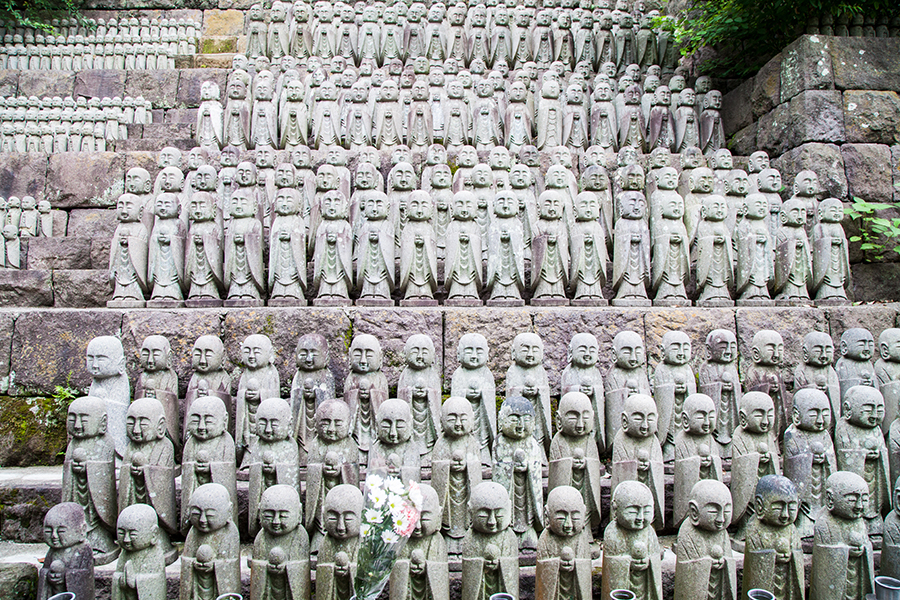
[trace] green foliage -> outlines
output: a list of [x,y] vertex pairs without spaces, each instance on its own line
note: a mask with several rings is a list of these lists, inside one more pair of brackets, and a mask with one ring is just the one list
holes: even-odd
[[50,33],[54,31],[50,23],[52,19],[71,18],[82,20],[76,0],[0,0],[0,20],[13,22],[22,27],[30,27]]
[[671,19],[675,23],[668,26],[674,30],[676,39],[681,45],[682,54],[691,56],[707,46],[715,49],[716,57],[705,62],[701,67],[704,72],[721,77],[744,77],[754,74],[771,58],[803,32],[809,19],[829,14],[835,17],[861,13],[867,16],[890,14],[896,11],[896,0],[691,0],[688,10]]
[[893,253],[900,254],[900,217],[886,218],[878,215],[878,211],[897,208],[892,204],[868,202],[857,197],[853,197],[850,207],[845,208],[845,214],[858,223],[860,233],[849,238],[849,242],[858,242],[868,262],[875,262],[885,260],[886,254]]

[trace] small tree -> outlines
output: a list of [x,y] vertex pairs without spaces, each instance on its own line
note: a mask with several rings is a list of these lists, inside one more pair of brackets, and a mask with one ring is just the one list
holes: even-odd
[[82,20],[78,6],[74,0],[0,0],[0,19],[10,22],[22,27],[29,27],[52,33],[54,28],[50,24],[52,19],[67,18],[75,18]]

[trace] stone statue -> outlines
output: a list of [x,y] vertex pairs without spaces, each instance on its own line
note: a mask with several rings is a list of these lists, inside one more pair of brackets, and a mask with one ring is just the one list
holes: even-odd
[[220,398],[213,396],[198,397],[192,404],[190,412],[187,416],[187,432],[182,462],[181,522],[180,527],[182,533],[186,533],[190,525],[191,515],[190,503],[192,494],[201,486],[211,483],[221,484],[229,492],[233,509],[232,520],[237,520],[237,500],[234,440],[226,428],[228,416],[225,406]]
[[[671,448],[677,433],[683,429],[682,412],[685,399],[696,392],[696,380],[690,363],[692,354],[690,340],[686,334],[680,331],[667,331],[663,336],[660,345],[662,360],[655,370],[651,380],[654,398],[659,408],[660,422],[658,436],[667,454],[666,461],[671,460]],[[714,421],[709,431],[716,429]]]
[[351,428],[353,437],[358,442],[361,453],[367,453],[377,434],[376,414],[380,406],[389,397],[388,382],[382,370],[383,353],[379,342],[373,335],[361,334],[353,338],[349,352],[349,372],[343,386],[344,398],[351,410]]
[[407,223],[402,228],[400,242],[400,277],[398,283],[404,298],[401,302],[401,306],[437,306],[437,301],[433,298],[438,284],[437,257],[437,240],[432,220],[434,209],[434,203],[429,193],[423,190],[416,190],[409,194],[406,204]]
[[830,198],[820,202],[818,210],[818,223],[813,227],[811,241],[813,265],[813,275],[810,289],[814,292],[817,305],[848,304],[845,287],[849,286],[850,278],[849,257],[847,239],[841,224],[843,217],[843,205],[839,199]]
[[697,287],[701,290],[697,302],[697,306],[722,307],[735,305],[729,292],[734,283],[733,248],[731,232],[734,228],[726,223],[728,211],[725,199],[718,195],[709,195],[701,208],[701,218],[694,241],[694,248],[697,265]]
[[420,481],[420,445],[411,439],[413,432],[413,416],[408,403],[398,399],[390,399],[383,402],[376,412],[377,439],[375,439],[368,454],[368,470],[385,470],[391,475],[401,479],[406,484]]
[[475,418],[472,405],[463,397],[451,396],[441,407],[442,435],[435,444],[432,456],[432,482],[442,511],[441,526],[447,545],[447,552],[460,555],[462,540],[468,529],[472,516],[469,511],[469,502],[472,491],[482,480],[481,451],[479,440],[473,433]]
[[522,293],[525,288],[525,270],[524,266],[525,250],[525,232],[520,214],[520,201],[512,190],[499,190],[493,198],[493,214],[490,220],[487,239],[487,278],[484,284],[490,292],[490,298],[486,304],[493,306],[523,306]]
[[[652,269],[651,286],[655,296],[653,301],[654,305],[669,306],[690,306],[690,301],[686,296],[685,285],[690,275],[690,261],[689,242],[683,220],[684,212],[684,200],[676,193],[677,181],[674,168],[667,167],[660,170],[658,181],[659,188],[651,197],[651,207],[659,203],[659,219],[655,219],[652,213],[653,228]],[[698,274],[706,274],[702,262],[698,266]],[[698,287],[702,287],[706,282],[698,279]]]
[[185,303],[189,307],[214,307],[222,305],[221,297],[224,290],[223,233],[221,218],[218,212],[216,190],[216,172],[213,166],[203,165],[197,171],[194,178],[196,191],[191,195],[188,209],[190,225],[188,231],[185,264],[185,282],[188,292]]
[[791,404],[791,398],[786,388],[784,378],[781,370],[784,353],[784,344],[781,334],[773,330],[760,330],[754,334],[751,344],[751,359],[753,363],[747,367],[743,389],[745,393],[752,391],[759,391],[771,396],[775,406],[775,431],[783,432],[789,420],[789,408]]
[[616,199],[619,218],[616,223],[613,239],[614,250],[613,257],[613,287],[617,290],[616,297],[610,302],[614,306],[650,306],[651,302],[647,295],[651,273],[650,250],[650,234],[646,218],[646,201],[643,193],[644,179],[642,167],[635,165],[631,165],[625,168],[623,190]]
[[773,290],[776,294],[776,304],[786,306],[809,304],[808,288],[812,281],[813,273],[810,246],[806,231],[807,211],[800,199],[791,199],[784,203],[780,214],[781,224],[778,230],[775,243],[775,278]]
[[606,282],[607,256],[606,236],[601,219],[601,204],[600,193],[592,191],[579,193],[574,202],[575,222],[571,226],[570,241],[571,273],[569,279],[569,290],[574,296],[571,304],[577,306],[591,306],[606,305],[607,301],[603,298],[602,289]]
[[305,294],[307,282],[306,261],[306,223],[300,215],[301,203],[299,193],[293,189],[287,187],[278,189],[274,201],[275,216],[272,222],[269,235],[269,263],[268,284],[270,293],[268,306],[302,306],[306,304]]
[[232,518],[236,511],[233,505],[233,497],[226,487],[217,483],[208,483],[197,487],[190,496],[189,507],[189,520],[191,527],[186,536],[184,547],[181,555],[180,600],[214,600],[224,594],[238,593],[241,589],[240,564],[240,538],[237,525]]
[[226,89],[227,102],[225,106],[223,126],[223,146],[232,146],[242,151],[248,150],[250,136],[251,105],[247,98],[247,86],[250,78],[245,71],[234,71],[229,78]]
[[159,308],[183,306],[184,268],[186,228],[183,220],[179,217],[181,208],[179,198],[183,185],[183,175],[177,167],[166,167],[161,174],[162,179],[161,190],[155,201],[155,221],[149,242],[147,283],[151,290],[150,305]]
[[364,501],[363,496],[357,485],[342,484],[334,487],[328,493],[324,501],[325,524],[326,533],[319,551],[316,569],[316,598],[327,600],[341,600],[352,596],[360,541],[359,535]]
[[290,407],[287,402],[277,396],[267,398],[260,403],[256,413],[256,437],[244,461],[249,467],[250,484],[248,517],[250,534],[254,535],[259,531],[260,521],[259,502],[264,491],[273,485],[282,484],[299,487],[300,475],[299,451],[296,441],[293,437],[293,426]]
[[819,389],[827,394],[831,404],[831,415],[841,415],[841,405],[840,382],[836,371],[832,365],[834,357],[834,345],[830,335],[820,331],[811,331],[804,336],[801,362],[793,371],[795,390],[807,388]]
[[[472,516],[472,527],[467,533],[463,542],[462,561],[462,597],[474,600],[487,600],[495,593],[507,593],[518,598],[519,587],[518,546],[511,522],[515,518],[507,488],[498,482],[483,482],[473,489],[469,503]],[[537,540],[535,535],[535,548]]]
[[737,584],[735,564],[730,537],[725,529],[731,523],[732,511],[732,499],[728,489],[721,481],[700,480],[691,489],[688,510],[688,517],[679,529],[676,555],[675,600],[685,600],[704,596],[721,600],[736,600]]
[[561,394],[576,391],[586,394],[591,402],[594,420],[592,426],[592,434],[602,454],[612,440],[606,440],[606,419],[603,378],[597,366],[599,358],[599,344],[595,336],[589,333],[577,333],[571,338],[568,350],[568,363],[561,375]]
[[[239,377],[237,393],[235,397],[235,445],[239,460],[248,452],[252,452],[252,447],[256,437],[257,430],[256,414],[260,402],[267,399],[280,397],[280,376],[274,364],[275,355],[271,341],[266,335],[254,334],[244,339],[240,346],[243,371]],[[290,428],[291,435],[294,428]],[[254,393],[249,393],[252,388]]]
[[222,147],[223,139],[224,109],[220,100],[219,87],[214,81],[204,81],[201,85],[201,100],[197,115],[195,129],[195,138],[200,146],[217,150]]
[[731,488],[734,501],[734,522],[741,528],[752,521],[754,516],[758,519],[763,516],[755,513],[754,497],[757,484],[761,477],[781,474],[781,458],[779,452],[777,433],[773,430],[774,416],[774,405],[770,397],[761,392],[748,392],[742,396],[739,406],[739,427],[735,429],[731,447],[732,453],[732,473]]
[[480,306],[482,302],[480,296],[483,280],[483,268],[481,227],[475,220],[477,209],[477,200],[474,193],[464,190],[455,193],[453,199],[453,219],[448,226],[446,236],[446,249],[444,278],[447,295],[446,306]]
[[660,527],[659,523],[654,523],[654,513],[660,512],[655,506],[654,496],[646,485],[637,481],[625,480],[614,487],[611,500],[611,509],[614,515],[604,533],[602,593],[606,598],[611,590],[622,589],[631,590],[637,597],[653,600],[662,600],[661,548],[652,524]]
[[533,404],[524,397],[507,395],[499,414],[500,434],[494,442],[492,480],[510,491],[512,530],[518,538],[518,547],[522,549],[536,549],[539,531],[543,523],[542,500],[542,466],[544,451],[534,437],[535,411]]
[[250,307],[261,306],[266,288],[266,281],[264,277],[263,254],[265,240],[261,221],[257,218],[258,204],[254,197],[237,193],[232,197],[231,216],[231,224],[225,240],[224,263],[224,278],[227,291],[227,297],[224,304],[228,307]]
[[404,349],[406,365],[400,374],[397,386],[397,397],[409,403],[413,419],[411,424],[414,441],[420,448],[420,453],[423,457],[423,466],[429,464],[432,449],[440,434],[441,386],[440,375],[434,364],[435,358],[435,350],[433,340],[426,334],[415,334],[407,339]]
[[309,559],[310,547],[308,535],[300,525],[302,516],[301,500],[298,491],[291,486],[278,484],[269,488],[264,492],[260,501],[260,519],[262,528],[254,540],[252,557],[249,561],[251,567],[250,600],[274,600],[280,598],[287,600],[308,600],[310,596],[310,568]]
[[829,476],[826,483],[826,506],[819,513],[815,525],[813,557],[810,581],[810,598],[816,600],[830,600],[845,599],[862,600],[869,594],[874,593],[874,579],[873,548],[868,536],[864,516],[868,502],[869,491],[864,479],[855,473],[840,471]]
[[113,298],[107,302],[107,306],[113,308],[139,308],[145,306],[145,299],[148,289],[147,273],[149,240],[148,230],[142,221],[143,203],[139,197],[130,193],[120,195],[116,207],[118,223],[110,243],[109,276],[114,285]]
[[314,240],[314,271],[313,288],[318,290],[314,304],[318,306],[338,306],[350,304],[349,291],[352,286],[352,232],[348,217],[348,205],[347,200],[342,193],[336,190],[331,190],[322,197],[322,222],[317,228]]
[[868,487],[868,501],[865,505],[862,515],[866,522],[870,536],[880,536],[883,528],[882,516],[887,510],[890,504],[889,462],[888,452],[880,426],[884,416],[884,398],[877,389],[863,385],[851,387],[845,394],[842,400],[842,417],[835,426],[835,447],[838,468],[842,471],[849,471],[857,474],[864,479]]
[[621,418],[626,400],[631,394],[642,394],[651,395],[651,388],[646,368],[644,343],[639,334],[632,331],[620,331],[613,340],[613,364],[604,378],[604,392],[606,407],[606,438],[608,442],[614,440],[622,424]]
[[736,273],[735,287],[738,306],[771,306],[775,303],[770,299],[769,290],[775,279],[775,246],[770,227],[766,222],[769,214],[769,204],[763,194],[750,194],[745,199],[741,220],[738,222],[733,241],[735,247]]
[[[712,169],[705,166],[705,160],[697,149],[697,155],[693,158],[698,166],[683,170],[680,179],[679,194],[683,193],[685,208],[684,220],[688,236],[692,239],[696,236],[696,232],[701,220],[701,212],[703,204],[707,197],[714,193],[715,177]],[[685,152],[682,156],[687,156],[689,161],[692,155]]]
[[900,540],[900,518],[897,511],[900,506],[900,484],[895,480],[892,496],[892,511],[885,517],[883,539],[881,551],[880,575],[896,578],[900,571]]
[[536,110],[536,146],[538,150],[547,150],[563,144],[563,128],[564,120],[562,104],[560,100],[560,85],[556,80],[547,78],[541,87],[541,97]]
[[[585,506],[584,518],[588,520],[591,528],[599,527],[601,520],[600,487],[600,479],[605,470],[600,461],[596,441],[593,435],[594,416],[590,398],[577,390],[564,394],[560,400],[557,415],[558,432],[554,436],[550,446],[548,488],[552,490],[560,486],[570,486],[576,489],[582,498]],[[547,512],[547,517],[552,525],[553,513]]]
[[523,396],[533,404],[535,411],[535,438],[546,453],[549,448],[551,437],[551,416],[549,383],[546,371],[543,366],[544,350],[544,343],[536,333],[519,333],[513,340],[511,355],[513,362],[507,370],[506,381],[506,397],[515,396]]
[[162,403],[165,409],[167,426],[169,435],[176,447],[180,447],[182,437],[181,432],[178,393],[178,378],[173,366],[173,358],[170,343],[166,337],[159,335],[151,335],[144,339],[140,352],[141,374],[135,388],[134,398],[154,397]]
[[798,173],[795,177],[790,201],[797,200],[801,206],[805,209],[806,221],[804,224],[807,234],[810,233],[814,222],[814,218],[818,213],[819,204],[818,199],[818,195],[821,189],[819,179],[816,173],[811,170],[805,170]]
[[641,87],[637,85],[628,85],[624,92],[624,104],[621,108],[621,111],[617,110],[618,121],[618,148],[632,146],[640,152],[646,151],[646,124],[641,108]]
[[[128,408],[126,424],[129,439],[119,471],[118,506],[121,515],[126,508],[135,504],[148,504],[155,510],[163,530],[160,535],[174,533],[179,530],[178,511],[175,500],[175,477],[176,469],[173,444],[166,435],[165,413],[162,404],[154,398],[142,398],[134,401]],[[174,561],[177,556],[167,539],[161,538],[160,542],[165,550],[167,563]]]
[[313,552],[317,552],[325,531],[325,521],[324,504],[326,496],[331,489],[341,484],[358,485],[359,477],[359,452],[357,444],[350,436],[351,417],[349,407],[340,399],[327,399],[318,406],[315,415],[315,437],[309,440],[307,447],[306,503],[304,517],[304,525],[312,537]]
[[849,328],[842,334],[840,348],[841,356],[837,361],[835,367],[840,384],[842,401],[844,399],[848,390],[857,385],[872,386],[877,386],[877,380],[872,359],[875,347],[873,335],[865,328]]
[[897,480],[894,476],[895,470],[900,477],[900,422],[895,427],[894,423],[898,416],[898,398],[900,398],[900,385],[896,384],[900,376],[900,332],[895,328],[887,328],[879,336],[880,359],[875,363],[875,370],[878,380],[879,388],[885,400],[885,418],[882,424],[883,429],[888,421],[888,437],[891,459],[891,480]]
[[[225,347],[220,338],[212,335],[205,335],[198,338],[194,343],[191,354],[193,373],[189,382],[184,401],[184,409],[185,415],[189,414],[191,404],[196,397],[206,395],[215,395],[221,398],[224,402],[229,415],[229,431],[234,432],[234,407],[231,395],[231,375],[224,369],[225,353]],[[187,432],[186,420],[182,431]]]
[[119,515],[116,528],[118,542],[122,550],[111,580],[110,591],[113,600],[166,600],[166,562],[164,542],[165,535],[159,526],[157,514],[152,506],[145,504],[134,504],[124,509]]
[[792,480],[798,487],[801,503],[801,513],[797,525],[803,538],[813,538],[813,526],[816,516],[826,503],[825,487],[827,478],[838,469],[834,445],[829,431],[832,423],[831,403],[825,393],[818,389],[806,388],[797,391],[793,397],[792,422],[784,433],[784,474]]
[[730,330],[718,329],[709,333],[706,338],[707,356],[699,371],[699,391],[713,399],[717,410],[717,420],[714,435],[727,456],[733,433],[738,424],[738,407],[742,393],[737,367],[738,350],[736,336]]
[[539,581],[535,597],[544,600],[559,600],[572,598],[582,600],[592,599],[591,570],[591,534],[587,524],[588,516],[581,496],[577,490],[566,485],[550,489],[545,509],[547,516],[548,526],[541,535],[537,551],[536,580]]
[[673,519],[677,525],[688,515],[691,501],[694,495],[690,491],[698,481],[709,479],[721,482],[723,478],[721,459],[712,432],[715,427],[716,411],[711,398],[702,394],[692,394],[685,400],[681,420],[682,429],[678,431],[675,443],[675,485]]
[[124,352],[121,341],[113,336],[98,336],[89,342],[86,351],[86,367],[92,378],[89,395],[106,400],[107,428],[109,435],[119,457],[123,455],[128,439],[125,425],[126,415],[131,397],[130,385],[127,373]]
[[371,191],[367,196],[362,208],[360,224],[355,234],[356,286],[360,293],[357,305],[382,306],[393,306],[392,294],[395,282],[395,252],[394,225],[389,218],[390,203],[386,194],[378,191]]
[[44,517],[44,538],[49,548],[38,574],[37,589],[37,600],[47,600],[52,596],[66,592],[73,593],[75,600],[89,600],[94,598],[94,565],[91,546],[86,540],[86,527],[84,510],[79,504],[71,502],[63,502],[51,508]]
[[62,501],[77,504],[82,507],[85,521],[85,538],[93,551],[95,565],[108,564],[118,556],[119,549],[115,543],[115,520],[118,513],[117,506],[115,464],[115,449],[107,431],[106,403],[102,398],[90,396],[75,399],[68,407],[67,430],[71,438],[67,448],[63,466]]
[[423,499],[419,519],[410,538],[401,551],[392,569],[389,587],[391,600],[419,600],[424,599],[449,600],[448,569],[446,544],[441,533],[441,505],[438,495],[431,486],[422,484],[419,488]]
[[296,438],[300,444],[302,454],[306,453],[315,435],[315,415],[317,407],[324,401],[335,397],[335,389],[334,377],[328,366],[329,356],[327,341],[320,333],[311,333],[300,336],[295,351],[296,371],[292,380],[291,391],[292,415],[297,428]]
[[487,341],[482,334],[475,333],[467,333],[460,338],[456,355],[460,365],[454,372],[451,381],[451,396],[466,398],[472,406],[474,415],[473,428],[474,434],[479,443],[482,464],[487,465],[491,464],[491,449],[497,433],[495,382],[492,374],[486,365],[489,353]]
[[539,218],[534,225],[531,242],[532,260],[532,304],[539,306],[560,306],[569,305],[566,296],[570,264],[568,229],[565,217],[567,203],[560,192],[553,190],[546,190],[538,198]]
[[703,110],[700,116],[700,146],[706,156],[713,154],[718,150],[726,147],[726,139],[720,113],[722,102],[722,94],[717,90],[710,90],[703,98]]
[[621,428],[616,434],[612,447],[612,472],[611,489],[616,490],[622,482],[635,481],[647,486],[652,495],[652,511],[648,518],[648,525],[651,520],[655,528],[661,530],[665,528],[665,506],[663,457],[660,442],[656,435],[658,416],[656,405],[651,396],[643,394],[633,394],[625,401],[620,417]]
[[742,592],[746,596],[751,589],[771,590],[777,600],[803,600],[805,591],[805,570],[800,535],[794,523],[799,513],[800,500],[798,490],[794,483],[786,477],[771,474],[761,477],[755,488],[753,503],[756,519],[750,523],[746,534],[744,556],[745,561]]
[[[764,196],[768,202],[768,211],[765,219],[773,238],[777,235],[777,229],[780,222],[780,213],[783,205],[783,201],[780,194],[783,187],[782,178],[780,172],[775,169],[764,169],[758,175],[758,192]],[[751,174],[751,182],[753,181]]]

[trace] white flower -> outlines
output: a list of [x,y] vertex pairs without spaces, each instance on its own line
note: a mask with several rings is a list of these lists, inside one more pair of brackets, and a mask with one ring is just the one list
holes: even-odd
[[360,530],[360,535],[361,537],[365,537],[369,535],[371,531],[371,525],[365,523],[361,525]]
[[387,504],[391,512],[392,516],[396,517],[402,509],[404,505],[403,499],[399,496],[394,494],[389,494],[387,500]]
[[395,532],[390,530],[387,530],[382,533],[382,540],[387,544],[393,544],[398,542],[400,538]]
[[369,496],[371,501],[373,505],[376,509],[380,509],[384,504],[387,499],[387,495],[385,491],[379,488],[375,488],[370,491]]
[[386,489],[391,493],[397,495],[403,495],[406,491],[405,487],[400,479],[393,477],[388,477],[386,484]]
[[367,476],[365,484],[370,490],[374,490],[381,487],[384,483],[383,478],[376,474],[371,474]]
[[419,484],[415,482],[411,482],[410,487],[409,496],[410,500],[416,507],[420,510],[424,500]]
[[382,516],[381,512],[379,510],[371,509],[365,509],[365,521],[372,524],[376,524],[381,522]]

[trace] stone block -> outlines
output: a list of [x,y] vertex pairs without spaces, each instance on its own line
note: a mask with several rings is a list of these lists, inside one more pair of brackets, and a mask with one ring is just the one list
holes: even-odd
[[[878,337],[883,330],[895,327],[898,313],[896,304],[871,304],[867,305],[824,308],[829,325],[829,331],[835,342],[836,350],[838,350],[841,335],[848,329],[855,327],[861,327],[870,331],[874,335],[877,344]],[[876,360],[879,352],[876,348]]]
[[195,55],[175,55],[174,58],[174,69],[179,70],[187,69],[191,69],[195,68]]
[[157,162],[158,152],[142,151],[124,152],[125,160],[125,172],[133,168],[139,167],[147,170],[151,175],[151,177],[155,177],[159,170],[157,166]]
[[91,237],[86,236],[80,237],[68,237],[32,238],[28,240],[27,269],[32,270],[77,269],[91,269]]
[[[30,391],[40,394],[51,394],[55,385],[65,385],[86,392],[90,385],[91,378],[85,367],[85,353],[89,340],[102,335],[120,335],[122,323],[123,311],[104,309],[93,310],[58,309],[51,311],[35,311],[23,312],[17,319],[12,344],[11,372],[15,372],[15,378],[11,386],[11,392],[21,396]],[[46,279],[49,285],[49,273]]]
[[792,189],[794,177],[802,170],[809,169],[816,172],[827,196],[843,199],[847,198],[847,182],[840,147],[834,144],[808,143],[793,149],[772,161],[772,165],[781,171],[784,186],[786,190]]
[[541,331],[534,328],[531,316],[526,310],[511,308],[479,308],[475,310],[453,307],[444,309],[444,392],[449,392],[452,375],[458,366],[457,352],[459,339],[466,333],[480,333],[488,340],[489,354],[487,365],[494,376],[498,395],[505,394],[505,378],[506,372],[511,363],[510,351],[514,337],[521,332],[535,332],[542,336]]
[[[572,310],[562,309],[532,308],[532,316],[535,330],[541,337],[544,343],[544,364],[550,380],[551,392],[554,396],[560,395],[560,380],[562,372],[568,363],[568,349],[572,337],[579,333],[591,333],[597,338],[599,345],[598,369],[604,374],[613,363],[613,338],[621,331],[634,331],[645,338],[645,324],[644,311],[640,309],[628,309],[588,308]],[[505,361],[503,375],[511,362],[509,355],[502,357]],[[493,337],[486,335],[490,345]],[[453,348],[454,357],[457,351]],[[502,393],[504,389],[497,388]]]
[[17,95],[19,77],[20,71],[14,70],[0,70],[0,96],[5,97],[12,97]]
[[844,113],[841,92],[833,90],[808,90],[799,93],[790,100],[791,139],[790,147],[795,147],[808,142],[843,142],[845,138],[844,123]]
[[9,382],[10,349],[13,335],[15,320],[20,312],[18,310],[5,308],[0,314],[0,393],[6,394],[8,392]]
[[200,101],[200,91],[203,81],[213,81],[218,84],[221,96],[224,102],[227,76],[231,65],[229,58],[227,68],[212,69],[208,68],[184,70],[180,71],[179,86],[175,105],[182,107],[195,108],[199,107]]
[[759,119],[757,131],[757,141],[758,149],[767,151],[772,156],[778,156],[790,149],[791,116],[789,103],[784,103],[779,105]]
[[[140,373],[139,352],[144,339],[148,336],[156,334],[165,336],[170,342],[174,363],[173,367],[178,375],[179,383],[180,397],[184,396],[192,373],[191,360],[191,352],[195,340],[202,335],[222,335],[224,312],[220,309],[192,309],[187,311],[163,310],[149,310],[129,311],[125,313],[122,325],[122,337],[130,378],[135,382]],[[226,365],[230,373],[235,365],[228,361]]]
[[753,87],[751,91],[750,101],[753,120],[757,119],[775,108],[780,103],[781,69],[782,57],[780,53],[763,66],[753,79]]
[[114,209],[72,209],[69,214],[69,226],[68,235],[73,236],[81,236],[93,238],[108,238],[112,236],[118,224],[117,215]]
[[844,120],[846,131],[846,141],[863,143],[892,144],[900,143],[900,97],[895,91],[864,91],[848,90],[843,93]]
[[[54,505],[61,501],[61,487],[58,482],[29,482],[15,481],[0,488],[0,522],[2,522],[1,538],[19,543],[44,543],[43,532],[43,520],[48,510]],[[29,598],[35,598],[34,593]]]
[[846,172],[850,197],[858,197],[871,202],[891,202],[893,198],[893,176],[891,170],[891,152],[889,146],[874,144],[846,144],[841,147],[841,152]]
[[860,263],[851,265],[852,276],[850,289],[851,297],[858,302],[887,301],[900,301],[900,263]]
[[751,105],[751,100],[753,88],[755,80],[751,78],[747,80],[736,88],[724,96],[721,110],[723,127],[726,135],[730,135],[750,125],[753,120]]
[[139,139],[143,137],[143,124],[133,123],[126,125],[127,133],[127,138],[120,141],[126,141],[130,139]]
[[111,238],[96,238],[91,240],[91,269],[96,269],[105,270],[109,268]]
[[232,9],[247,10],[255,3],[254,0],[218,0],[218,9]]
[[4,269],[0,272],[0,306],[24,306],[28,307],[51,306],[53,302],[50,271],[32,271]]
[[752,365],[751,354],[752,339],[756,332],[766,329],[779,331],[785,343],[782,372],[787,381],[793,381],[792,369],[802,360],[802,341],[806,333],[815,330],[829,332],[828,323],[823,310],[810,307],[794,307],[792,308],[741,308],[736,310],[737,335],[740,360],[739,367],[742,380],[746,375],[748,365]]
[[243,32],[244,20],[244,15],[242,11],[238,10],[222,10],[213,9],[204,11],[202,37],[219,36],[238,36]]
[[168,110],[166,110],[163,123],[195,124],[197,113],[199,109],[193,108],[177,108]]
[[[201,39],[199,51],[200,55],[213,54],[233,53],[237,51],[237,37],[205,37]],[[200,67],[203,65],[197,64],[197,56],[195,56],[194,67]]]
[[802,91],[820,89],[834,89],[834,77],[831,56],[829,50],[831,38],[814,35],[804,35],[796,40],[782,51],[780,102],[786,102]]
[[381,344],[384,357],[383,362],[383,369],[392,390],[396,387],[401,372],[406,365],[403,351],[406,340],[412,335],[420,333],[430,336],[435,346],[435,367],[439,373],[443,362],[444,350],[442,346],[443,324],[441,312],[433,309],[397,308],[390,309],[360,308],[350,312],[353,335],[370,334],[375,336]]
[[26,562],[6,562],[0,564],[0,594],[4,600],[29,600],[35,597],[37,582],[37,566]]
[[106,271],[93,269],[85,270],[57,270],[53,272],[54,306],[58,308],[72,308],[105,307],[107,301],[112,298],[113,286]]
[[849,90],[853,89],[864,90],[892,90],[900,93],[900,38],[875,38],[849,37],[836,39],[829,46],[834,72],[834,85],[839,89]]
[[175,70],[136,70],[127,72],[127,77],[125,83],[125,94],[134,97],[141,96],[146,100],[150,100],[154,107],[163,108],[173,107],[176,98],[179,78],[179,72]]
[[75,73],[58,71],[28,70],[19,72],[17,94],[21,96],[37,96],[41,98],[48,96],[69,96],[73,95],[76,77]]
[[102,98],[106,97],[125,96],[126,70],[104,70],[93,70],[81,71],[76,74],[73,95],[78,96]]
[[68,214],[66,211],[53,209],[51,212],[53,219],[52,235],[55,237],[65,236],[66,235],[68,220]]
[[195,67],[201,69],[230,69],[232,65],[232,61],[233,53],[228,53],[214,54],[205,53],[201,54],[195,55]]
[[31,154],[0,153],[0,197],[21,196],[30,195],[40,199],[44,196],[47,178],[48,162],[48,155],[40,154],[35,155]]
[[197,146],[197,141],[190,139],[180,139],[168,140],[164,138],[149,138],[145,139],[131,139],[119,141],[116,148],[121,152],[148,152],[157,153],[165,147],[170,146],[185,151]]
[[46,197],[54,207],[61,208],[88,207],[113,207],[117,199],[124,191],[124,156],[114,152],[98,152],[96,153],[67,153],[50,155],[49,167],[47,179],[48,189]]
[[182,140],[191,138],[193,131],[193,123],[182,123],[154,122],[154,123],[143,126],[143,139]]
[[692,342],[692,364],[696,370],[706,357],[705,339],[713,329],[725,329],[736,333],[735,310],[728,308],[694,308],[671,309],[655,308],[646,312],[644,318],[646,331],[645,345],[651,369],[662,361],[662,351],[661,344],[663,336],[669,331],[684,331]]
[[734,134],[729,141],[729,147],[735,156],[748,156],[758,149],[757,139],[758,127],[758,123],[753,123]]

